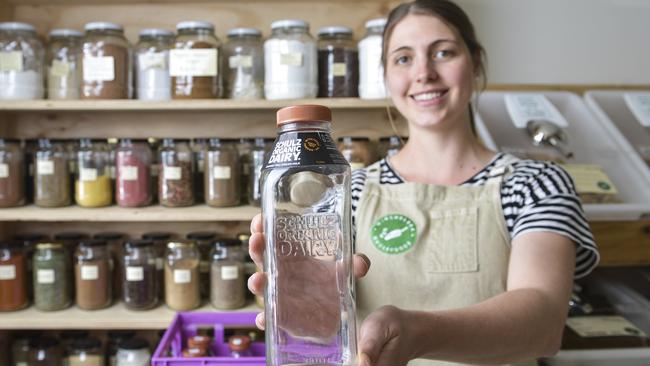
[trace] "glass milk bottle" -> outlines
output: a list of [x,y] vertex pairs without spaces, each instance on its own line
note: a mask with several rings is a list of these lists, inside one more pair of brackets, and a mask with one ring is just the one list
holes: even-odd
[[351,170],[330,136],[331,112],[326,106],[302,105],[283,108],[276,114],[279,133],[262,173],[262,207],[266,240],[265,270],[267,274],[267,283],[265,304],[267,365],[354,365],[356,361],[356,335],[354,281],[352,269],[350,188]]

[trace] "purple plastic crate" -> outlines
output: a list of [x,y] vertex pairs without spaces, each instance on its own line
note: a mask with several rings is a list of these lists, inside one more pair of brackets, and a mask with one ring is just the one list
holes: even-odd
[[[227,328],[235,328],[239,326],[249,327],[255,327],[255,321],[256,313],[244,312],[230,312],[226,313],[214,312],[179,312],[175,317],[165,333],[160,343],[154,352],[151,363],[152,366],[200,366],[221,365],[254,366],[265,366],[265,345],[263,341],[257,342],[252,342],[251,347],[252,357],[232,358],[223,332]],[[214,336],[211,348],[213,357],[193,358],[186,358],[182,357],[183,346],[188,338],[196,335],[199,326],[210,326],[214,328]]]

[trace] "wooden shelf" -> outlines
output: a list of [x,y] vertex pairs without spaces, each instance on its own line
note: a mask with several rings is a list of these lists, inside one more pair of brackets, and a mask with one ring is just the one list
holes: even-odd
[[[123,303],[119,302],[106,309],[91,311],[82,310],[75,306],[60,311],[48,312],[39,311],[33,306],[23,310],[11,312],[0,312],[0,329],[112,329],[164,329],[168,327],[176,312],[163,305],[150,310],[140,311],[128,310]],[[232,311],[258,312],[263,311],[254,303],[249,303],[246,307]],[[203,312],[225,311],[216,309],[208,303],[195,311]]]
[[324,105],[332,109],[371,109],[384,108],[391,103],[387,100],[364,100],[357,98],[318,98],[314,99],[280,100],[266,100],[244,101],[223,99],[153,102],[134,100],[100,100],[94,101],[82,100],[62,100],[0,101],[0,111],[15,112],[85,111],[215,111],[221,110],[236,111],[265,110],[272,110],[296,104],[317,104]]
[[73,221],[78,222],[185,222],[210,221],[248,221],[260,212],[260,208],[251,206],[241,206],[229,208],[213,208],[206,205],[200,205],[178,208],[168,208],[160,206],[152,206],[140,208],[124,208],[117,206],[113,206],[98,208],[84,208],[77,206],[73,206],[58,208],[42,208],[32,205],[20,207],[0,209],[0,221],[22,221],[45,222]]

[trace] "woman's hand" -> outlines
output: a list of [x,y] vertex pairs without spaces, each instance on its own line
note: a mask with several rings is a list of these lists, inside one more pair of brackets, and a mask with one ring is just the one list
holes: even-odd
[[[249,253],[258,268],[263,268],[263,256],[265,248],[265,241],[263,231],[262,217],[259,213],[253,219],[251,223],[251,236],[249,240]],[[361,278],[366,274],[370,266],[370,261],[365,255],[361,254],[353,255],[353,265],[355,278]],[[248,281],[248,286],[251,292],[257,295],[263,295],[266,282],[266,277],[264,273],[259,272],[252,275]],[[256,324],[260,329],[264,329],[265,325],[264,318],[264,313],[257,314]],[[309,298],[314,296],[306,296],[302,298]],[[300,296],[294,296],[293,298],[300,298]],[[296,318],[294,313],[294,320],[298,321]],[[309,285],[304,287],[308,289]]]
[[409,328],[406,321],[409,317],[409,312],[397,308],[393,306],[384,306],[373,312],[363,321],[359,333],[358,349],[359,355],[358,366],[404,366],[415,356],[411,353],[416,345],[417,340],[407,340],[407,333],[404,331]]

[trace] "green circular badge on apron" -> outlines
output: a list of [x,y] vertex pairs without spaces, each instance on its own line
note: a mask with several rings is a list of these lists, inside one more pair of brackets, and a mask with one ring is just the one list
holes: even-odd
[[371,229],[371,239],[376,248],[385,253],[390,254],[397,254],[402,253],[410,249],[415,244],[416,236],[416,227],[414,222],[409,218],[400,214],[391,214],[382,217],[375,222]]

